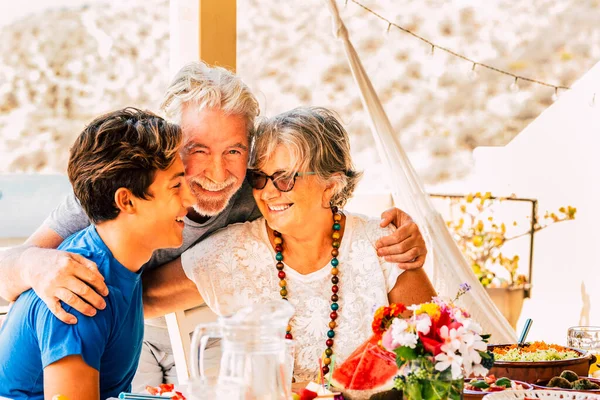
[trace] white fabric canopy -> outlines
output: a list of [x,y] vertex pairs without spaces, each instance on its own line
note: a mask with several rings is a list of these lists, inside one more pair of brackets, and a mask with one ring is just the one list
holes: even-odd
[[492,334],[490,343],[514,343],[516,339],[515,332],[493,302],[472,271],[470,266],[451,236],[442,217],[433,206],[407,156],[399,144],[390,122],[351,42],[346,28],[340,16],[335,0],[326,0],[333,18],[334,35],[343,42],[345,53],[354,78],[359,89],[362,101],[371,123],[371,129],[382,161],[387,165],[394,203],[407,212],[419,226],[428,244],[428,259],[433,260],[433,283],[439,295],[453,298],[462,282],[468,282],[472,288],[470,292],[461,298],[460,302],[482,326],[485,332]]

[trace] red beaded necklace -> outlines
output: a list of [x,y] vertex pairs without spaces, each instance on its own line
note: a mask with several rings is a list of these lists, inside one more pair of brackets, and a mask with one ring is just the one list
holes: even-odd
[[[339,272],[338,268],[339,264],[338,258],[341,239],[340,233],[342,215],[335,206],[332,209],[333,216],[332,251],[331,253],[332,257],[330,263],[332,267],[331,272],[332,277],[331,280],[332,284],[331,309],[329,327],[327,334],[325,355],[327,356],[323,361],[322,371],[325,376],[329,371],[329,366],[333,352],[334,341],[336,322],[339,306],[338,302],[339,298],[338,294],[339,288],[338,286],[339,280],[338,276]],[[281,235],[278,231],[273,231],[277,263],[276,266],[278,272],[281,299],[287,300],[287,290],[286,273],[282,270],[284,269],[283,258],[283,239]],[[291,333],[292,327],[288,325],[286,331],[286,339],[294,339]]]

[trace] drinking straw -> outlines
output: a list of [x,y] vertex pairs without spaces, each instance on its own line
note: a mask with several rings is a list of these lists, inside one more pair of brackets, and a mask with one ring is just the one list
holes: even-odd
[[322,388],[324,384],[324,380],[322,368],[322,358],[319,358],[319,372],[320,384]]
[[331,386],[332,375],[333,375],[335,367],[335,354],[332,354],[331,358],[330,371],[329,377],[328,380],[327,389],[330,390]]
[[147,394],[141,394],[131,393],[121,392],[118,397],[119,399],[128,400],[139,400],[166,399],[170,399],[170,397],[160,396],[151,395]]

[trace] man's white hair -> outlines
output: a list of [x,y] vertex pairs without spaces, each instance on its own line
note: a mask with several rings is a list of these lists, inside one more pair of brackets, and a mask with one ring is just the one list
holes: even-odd
[[182,107],[187,104],[197,107],[198,111],[205,109],[219,109],[229,115],[238,115],[243,117],[247,123],[249,140],[253,138],[255,118],[259,115],[259,103],[246,84],[232,72],[220,67],[211,67],[202,62],[191,62],[180,69],[167,89],[161,108],[167,118],[181,125]]

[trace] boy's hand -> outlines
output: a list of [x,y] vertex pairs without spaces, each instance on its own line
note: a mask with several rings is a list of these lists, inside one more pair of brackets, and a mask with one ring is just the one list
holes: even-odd
[[380,257],[384,257],[386,261],[397,263],[400,268],[407,270],[421,268],[424,264],[427,251],[425,242],[418,227],[412,220],[410,216],[397,208],[393,208],[382,213],[382,218],[381,227],[385,227],[392,223],[398,228],[390,235],[380,238],[376,243],[377,252]]
[[95,263],[78,254],[71,253],[58,250],[32,247],[22,254],[24,268],[22,270],[27,275],[23,277],[31,286],[36,293],[46,304],[51,312],[59,319],[68,324],[74,324],[78,322],[75,316],[66,312],[62,307],[60,301],[62,301],[81,313],[88,316],[94,316],[97,309],[103,309],[107,306],[102,296],[108,295],[108,289],[105,284],[104,278],[99,272]]

